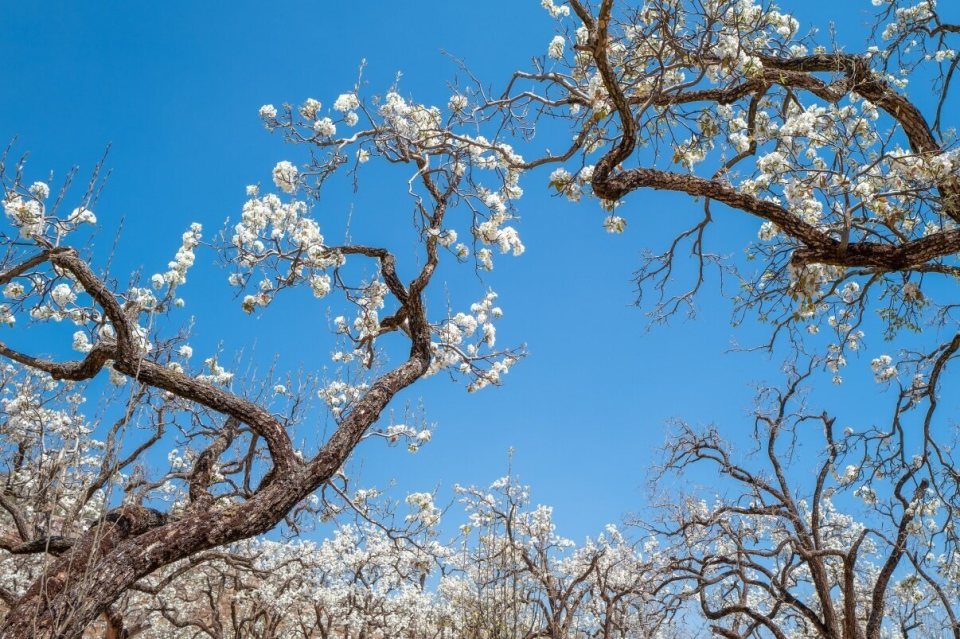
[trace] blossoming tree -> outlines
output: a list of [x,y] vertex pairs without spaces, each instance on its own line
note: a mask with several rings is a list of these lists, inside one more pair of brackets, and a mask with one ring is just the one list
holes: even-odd
[[[768,351],[786,344],[789,360],[787,386],[762,392],[754,427],[760,459],[748,463],[713,430],[702,432],[684,424],[666,449],[665,470],[682,472],[707,465],[729,481],[678,499],[675,493],[664,498],[665,523],[646,526],[668,545],[672,565],[664,581],[680,589],[713,634],[726,637],[803,637],[960,636],[954,591],[958,539],[953,520],[958,508],[953,428],[936,409],[959,343],[950,284],[955,281],[960,237],[960,157],[948,118],[956,56],[949,42],[960,29],[930,1],[873,0],[877,18],[868,43],[854,51],[802,30],[798,21],[770,4],[739,0],[696,3],[654,0],[637,5],[613,0],[544,2],[560,31],[547,46],[547,61],[532,72],[517,73],[507,93],[488,104],[519,131],[548,116],[569,121],[574,143],[562,154],[546,154],[534,162],[563,164],[551,174],[550,185],[571,200],[593,195],[611,212],[604,223],[610,231],[623,231],[635,198],[644,188],[672,191],[698,198],[703,214],[662,252],[649,257],[637,274],[643,292],[654,292],[653,317],[660,321],[691,304],[711,265],[734,271],[742,283],[735,297],[736,319],[760,320],[771,327]],[[889,339],[904,338],[902,354],[875,353],[871,363],[876,382],[889,387],[893,405],[888,423],[835,429],[837,406],[823,413],[807,408],[802,387],[823,375],[840,385],[849,354],[862,350],[868,325]],[[719,210],[744,213],[760,221],[758,241],[748,248],[752,267],[708,253],[709,231],[722,220]],[[672,290],[681,251],[692,253],[695,264],[690,288]],[[798,458],[797,446],[816,442],[816,461]],[[911,80],[933,84],[913,92],[906,89]],[[928,327],[920,343],[903,336]],[[814,468],[812,479],[797,467]]]
[[[655,596],[658,553],[653,546],[641,550],[614,525],[580,546],[558,535],[549,506],[531,507],[529,490],[510,475],[494,482],[489,488],[457,487],[465,517],[447,513],[463,523],[455,543],[440,544],[436,509],[429,494],[415,493],[408,498],[404,530],[385,528],[381,522],[346,523],[323,543],[250,540],[207,555],[202,563],[163,570],[126,595],[111,615],[117,636],[170,637],[256,637],[317,638],[379,636],[448,639],[546,637],[611,639],[630,636],[683,636],[682,629],[670,625],[680,599]],[[360,510],[370,514],[378,498],[362,488],[357,495],[368,504]]]
[[[318,390],[338,428],[314,450],[294,448],[299,403],[297,389],[242,387],[214,355],[200,368],[188,364],[193,353],[181,332],[164,333],[160,322],[183,304],[178,296],[202,239],[201,225],[192,224],[168,269],[151,277],[148,286],[118,287],[96,261],[68,243],[81,226],[94,223],[95,180],[69,215],[60,213],[68,191],[51,200],[47,183],[26,183],[21,164],[3,163],[4,207],[10,231],[3,235],[3,321],[9,325],[73,324],[72,345],[83,357],[71,360],[0,343],[0,353],[8,362],[8,385],[17,395],[3,401],[10,433],[4,452],[14,461],[2,502],[4,519],[13,525],[3,547],[11,554],[39,554],[35,580],[27,588],[3,591],[10,609],[2,625],[4,636],[75,636],[132,585],[159,568],[216,547],[269,531],[335,475],[361,440],[368,437],[409,438],[413,447],[430,438],[428,432],[401,425],[375,426],[394,395],[422,377],[446,369],[467,379],[471,391],[499,381],[521,353],[495,350],[495,321],[502,314],[491,291],[464,312],[428,315],[425,297],[441,259],[466,260],[470,248],[455,243],[457,226],[479,238],[478,260],[489,265],[493,246],[519,255],[524,250],[515,230],[502,224],[509,218],[505,202],[518,196],[519,159],[507,146],[475,142],[451,131],[457,117],[456,102],[445,112],[406,101],[391,91],[379,107],[362,106],[354,92],[341,95],[333,104],[333,118],[321,115],[316,99],[279,115],[268,105],[260,111],[270,128],[283,128],[291,140],[316,147],[324,154],[302,169],[284,160],[273,171],[274,194],[251,187],[238,224],[213,245],[233,271],[229,283],[247,291],[241,305],[248,313],[265,306],[286,289],[303,285],[320,299],[339,293],[345,314],[337,316],[332,329],[344,346],[333,358],[344,365],[342,378],[331,380]],[[327,177],[348,162],[365,162],[372,157],[409,166],[409,182],[400,182],[400,197],[411,196],[416,213],[412,231],[422,248],[418,265],[400,265],[389,247],[327,241],[312,215],[310,203]],[[129,389],[115,433],[106,442],[75,444],[93,429],[77,409],[77,397],[102,373]],[[168,428],[180,430],[188,450],[171,452],[169,470],[151,476],[142,461]],[[119,434],[132,414],[152,423],[151,435],[129,450],[119,446]],[[395,364],[386,364],[378,355],[390,339],[405,343]],[[336,128],[357,125],[362,115],[365,128],[343,137]],[[91,460],[90,447],[106,448],[102,459]],[[47,454],[49,442],[70,456]],[[105,500],[108,484],[117,484],[112,500]],[[162,498],[173,496],[172,505],[161,510]],[[474,207],[472,216],[456,212]]]

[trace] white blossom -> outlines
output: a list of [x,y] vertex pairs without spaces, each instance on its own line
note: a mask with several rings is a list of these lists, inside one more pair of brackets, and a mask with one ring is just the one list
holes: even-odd
[[276,186],[285,192],[290,193],[296,190],[299,171],[295,165],[288,161],[279,161],[273,170],[273,180]]

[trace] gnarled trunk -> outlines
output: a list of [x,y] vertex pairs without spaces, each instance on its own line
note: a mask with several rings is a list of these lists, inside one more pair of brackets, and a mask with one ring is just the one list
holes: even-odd
[[100,524],[91,529],[70,551],[55,561],[10,610],[0,629],[0,637],[12,639],[72,639],[81,636],[85,628],[137,581],[155,570],[205,550],[265,532],[277,524],[302,497],[303,483],[296,481],[276,481],[254,499],[230,513],[199,512],[177,521],[167,523],[160,513],[141,507],[125,507],[113,512]]
[[0,628],[1,639],[74,639],[138,580],[161,568],[206,550],[264,533],[275,527],[293,507],[335,474],[395,394],[423,375],[429,364],[428,344],[421,339],[413,348],[408,361],[378,379],[313,460],[274,477],[247,502],[228,508],[194,511],[183,518],[171,521],[157,511],[137,506],[124,507],[112,512],[75,544],[73,548],[54,562],[9,611]]

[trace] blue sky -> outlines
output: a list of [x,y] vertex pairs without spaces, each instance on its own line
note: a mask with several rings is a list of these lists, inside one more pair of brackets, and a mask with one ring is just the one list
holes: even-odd
[[[313,96],[327,104],[354,84],[361,59],[366,59],[367,94],[383,93],[401,71],[401,92],[422,102],[445,104],[456,68],[441,52],[462,57],[477,75],[496,87],[546,49],[554,25],[535,0],[478,3],[459,0],[420,0],[416,2],[152,3],[9,2],[0,4],[0,59],[4,59],[4,96],[0,103],[0,142],[18,135],[17,151],[29,151],[28,180],[62,175],[75,164],[85,176],[110,144],[110,180],[95,210],[103,228],[95,240],[101,260],[109,251],[122,220],[121,240],[112,272],[160,271],[178,247],[180,234],[193,221],[203,222],[208,236],[240,212],[246,184],[268,181],[277,160],[305,161],[307,149],[290,147],[264,130],[256,112],[262,103],[296,103]],[[631,226],[623,236],[610,236],[601,229],[602,211],[593,203],[571,204],[548,196],[546,172],[526,177],[519,228],[528,250],[521,258],[500,258],[494,271],[482,284],[464,270],[452,271],[449,286],[467,298],[480,299],[487,285],[495,287],[506,314],[498,327],[500,344],[526,343],[530,356],[514,368],[503,387],[470,395],[443,377],[427,380],[402,399],[415,405],[422,400],[428,420],[438,425],[433,441],[415,456],[374,443],[365,445],[355,465],[365,483],[383,486],[396,479],[396,494],[469,483],[486,484],[506,472],[508,448],[515,449],[513,468],[533,488],[535,501],[554,505],[561,533],[578,539],[643,506],[645,474],[664,439],[668,420],[678,416],[698,424],[718,423],[735,440],[747,433],[754,382],[776,379],[778,357],[726,353],[733,343],[754,343],[763,336],[755,327],[730,328],[731,305],[710,287],[700,296],[698,317],[649,330],[642,311],[634,307],[633,273],[643,248],[661,249],[669,234],[695,219],[700,207],[683,197],[645,192],[633,195],[622,209]],[[264,367],[277,355],[281,370],[317,370],[326,364],[329,344],[323,307],[305,296],[288,296],[254,318],[242,313],[211,250],[202,251],[182,293],[188,304],[181,317],[197,316],[193,345],[200,355],[211,354],[221,339],[228,354],[242,348]],[[342,175],[316,207],[321,225],[353,215],[354,236],[375,237],[392,223],[410,220],[402,179],[354,194]],[[868,17],[869,2],[783,2],[805,25],[826,15],[837,22],[840,35],[860,32]],[[759,225],[746,217],[723,211],[711,233],[712,251],[739,256]],[[834,400],[872,395],[868,359],[850,364],[870,383],[829,391]],[[852,51],[862,41],[850,37]]]

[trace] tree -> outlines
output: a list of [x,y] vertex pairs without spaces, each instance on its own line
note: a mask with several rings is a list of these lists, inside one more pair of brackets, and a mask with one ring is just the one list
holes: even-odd
[[[920,452],[907,460],[903,455],[912,446],[903,431],[908,411],[917,410],[928,425],[937,404],[929,389],[903,388],[889,425],[860,431],[836,428],[836,419],[825,412],[817,414],[804,406],[800,388],[812,371],[792,372],[786,389],[763,389],[755,419],[757,461],[741,461],[715,430],[700,432],[684,424],[669,445],[664,471],[677,472],[705,464],[734,485],[728,494],[695,492],[664,505],[664,523],[651,527],[670,547],[666,581],[682,588],[716,636],[729,637],[940,637],[960,634],[957,617],[955,505],[956,473],[951,455],[929,441],[917,447]],[[819,430],[822,453],[809,474],[798,471],[799,462],[808,468],[811,462],[796,453],[797,439],[813,440],[812,430]]]
[[[652,315],[661,321],[688,304],[705,280],[705,265],[718,260],[704,251],[706,232],[714,222],[713,202],[763,220],[749,257],[759,263],[755,275],[745,274],[735,300],[739,319],[751,313],[772,327],[768,351],[785,339],[791,350],[786,388],[762,392],[754,426],[762,467],[745,466],[715,432],[682,427],[667,448],[665,469],[678,471],[708,463],[732,482],[713,506],[694,498],[664,503],[670,524],[653,530],[675,545],[667,552],[674,564],[667,580],[693,599],[715,635],[729,637],[810,637],[959,636],[953,581],[957,543],[953,520],[958,506],[951,429],[935,418],[943,375],[959,346],[951,302],[936,304],[930,290],[957,276],[958,168],[954,133],[944,121],[957,56],[947,42],[960,28],[942,18],[932,2],[908,3],[881,1],[872,36],[878,44],[855,54],[811,36],[799,37],[799,22],[770,5],[750,2],[646,2],[641,8],[604,0],[595,8],[574,0],[568,5],[543,4],[562,25],[547,54],[557,62],[514,77],[525,86],[497,101],[508,121],[522,128],[527,113],[568,119],[578,135],[566,154],[542,157],[541,162],[580,161],[575,173],[562,167],[552,173],[550,185],[573,200],[589,192],[612,209],[643,188],[677,191],[703,200],[703,217],[639,270],[639,283],[658,293]],[[877,382],[899,388],[889,425],[836,431],[833,416],[804,408],[800,385],[824,368],[837,384],[848,354],[859,350],[873,310],[880,316],[887,339],[925,325],[939,328],[945,340],[900,358],[880,353],[871,363]],[[798,441],[812,441],[816,425],[825,451],[810,486],[788,470]],[[677,294],[667,292],[680,249],[686,242],[698,263],[691,290]],[[911,76],[932,77],[935,99],[915,101],[902,90]],[[832,503],[847,491],[861,497],[870,511],[861,522]],[[606,226],[619,231],[626,221],[611,214]],[[824,328],[831,342],[814,337]]]
[[117,637],[299,638],[394,637],[421,639],[576,637],[682,636],[672,622],[681,598],[655,596],[658,553],[641,551],[613,525],[580,546],[556,534],[549,507],[530,505],[529,490],[513,475],[495,480],[489,488],[458,488],[464,517],[459,539],[447,544],[439,543],[439,512],[428,493],[414,493],[406,498],[406,515],[399,523],[395,507],[373,491],[361,488],[351,496],[359,521],[345,522],[324,542],[249,540],[194,556],[142,580],[112,607],[106,620]]
[[[338,427],[316,450],[295,450],[291,433],[300,403],[295,394],[278,418],[271,396],[287,398],[285,386],[240,388],[215,356],[205,360],[206,373],[187,366],[192,351],[182,334],[162,335],[156,327],[181,304],[177,293],[195,259],[203,228],[192,224],[168,270],[151,277],[151,287],[119,288],[67,241],[80,225],[94,222],[95,180],[70,215],[58,214],[67,189],[51,203],[47,183],[25,184],[21,166],[3,163],[4,209],[13,232],[3,236],[4,321],[11,325],[26,314],[32,324],[70,320],[77,328],[72,345],[85,356],[68,362],[0,345],[12,381],[20,375],[19,395],[6,404],[9,425],[18,430],[8,452],[15,465],[7,477],[10,495],[2,505],[16,532],[5,548],[10,552],[52,555],[27,591],[5,596],[10,606],[2,630],[7,636],[75,636],[136,582],[160,568],[207,550],[269,531],[338,472],[361,439],[378,434],[391,439],[429,437],[403,427],[372,428],[395,395],[424,376],[448,368],[469,379],[473,390],[498,382],[520,352],[494,351],[495,321],[501,314],[491,291],[467,313],[429,318],[424,296],[443,253],[456,259],[467,247],[449,250],[456,233],[445,226],[449,209],[482,194],[491,204],[499,192],[480,184],[484,175],[505,194],[518,175],[510,170],[505,183],[496,172],[505,162],[450,137],[438,110],[409,104],[393,92],[377,117],[363,109],[355,93],[345,93],[333,103],[338,122],[318,115],[319,102],[308,99],[298,114],[314,123],[305,139],[290,125],[291,138],[335,151],[301,171],[289,161],[278,162],[272,178],[280,193],[262,194],[252,186],[238,225],[214,244],[234,272],[230,283],[255,290],[242,299],[244,311],[266,306],[280,291],[297,286],[309,287],[318,299],[339,291],[355,319],[338,316],[333,324],[348,350],[335,353],[335,361],[350,363],[342,379],[332,380],[319,391]],[[346,161],[335,127],[355,124],[359,113],[378,118],[361,140],[357,163],[373,155],[412,167],[413,182],[406,184],[417,212],[413,232],[422,245],[421,263],[405,281],[389,247],[327,243],[301,194],[315,196],[324,179]],[[84,427],[80,414],[63,416],[72,433],[47,432],[46,415],[29,424],[17,419],[21,405],[32,402],[52,411],[104,371],[131,390],[122,413],[153,422],[152,436],[126,456],[110,449],[93,477],[71,463],[90,464],[86,457],[26,456],[49,437],[72,438]],[[189,442],[190,455],[171,455],[170,471],[148,478],[142,466],[123,481],[118,475],[143,456],[172,422]],[[110,481],[123,483],[124,504],[100,514],[93,502]],[[376,357],[379,344],[392,338],[407,343],[407,351],[394,366],[381,366]],[[30,503],[49,498],[51,484],[77,504],[30,511]],[[155,509],[157,497],[181,492],[182,499],[166,511]],[[497,241],[519,254],[523,249],[515,235]],[[275,127],[275,109],[266,105],[260,113]],[[365,278],[356,261],[371,262],[372,274]],[[34,525],[29,516],[54,520],[47,526]],[[494,224],[479,214],[472,225]],[[47,475],[51,482],[25,485]]]
[[581,545],[557,534],[551,507],[542,505],[531,508],[529,487],[522,485],[511,474],[495,481],[487,490],[471,487],[457,488],[470,522],[462,527],[463,540],[448,562],[452,570],[437,590],[449,601],[455,637],[471,638],[490,637],[513,639],[594,637],[600,639],[632,637],[682,636],[681,628],[673,624],[681,600],[668,591],[658,592],[659,577],[663,569],[655,545],[648,545],[643,552],[614,525],[607,525],[603,533]]
[[[465,550],[482,597],[454,599],[465,634],[494,633],[482,611],[493,605],[511,630],[535,636],[622,636],[666,626],[659,614],[701,616],[714,634],[727,637],[827,636],[853,639],[960,632],[956,608],[958,479],[951,453],[951,430],[936,414],[945,374],[959,347],[952,301],[934,301],[959,274],[960,160],[948,122],[957,57],[948,45],[960,27],[942,16],[932,1],[878,0],[873,31],[856,51],[811,31],[770,3],[741,0],[542,1],[558,32],[531,70],[516,72],[495,95],[467,69],[445,108],[419,104],[392,87],[382,96],[367,96],[362,81],[324,110],[317,100],[259,110],[266,127],[311,150],[307,163],[279,162],[272,175],[278,194],[250,186],[239,224],[213,242],[248,312],[259,312],[285,289],[300,286],[329,301],[343,348],[334,355],[344,373],[318,390],[338,428],[315,449],[295,450],[293,433],[304,420],[300,399],[311,384],[237,383],[216,356],[205,360],[206,372],[190,368],[186,336],[158,320],[173,317],[203,229],[191,226],[174,261],[146,287],[120,288],[94,258],[68,245],[94,217],[95,180],[69,216],[58,213],[69,191],[50,202],[48,184],[24,179],[21,166],[3,162],[4,209],[15,233],[4,236],[2,320],[73,321],[81,360],[67,361],[0,344],[17,395],[3,405],[11,433],[3,499],[4,550],[17,556],[17,577],[4,584],[5,635],[73,637],[146,577],[272,529],[332,480],[361,439],[377,435],[418,445],[430,436],[417,428],[377,423],[399,391],[442,369],[466,377],[471,391],[498,383],[522,352],[494,350],[499,310],[490,291],[467,312],[428,315],[428,292],[442,258],[492,270],[495,253],[524,253],[514,219],[522,174],[549,167],[549,187],[569,199],[595,198],[606,210],[605,229],[624,232],[640,191],[654,188],[691,196],[702,204],[701,218],[642,263],[636,278],[657,322],[692,306],[712,267],[739,280],[734,322],[759,321],[770,329],[761,348],[787,357],[787,385],[762,391],[755,416],[761,471],[737,459],[715,431],[682,426],[666,450],[665,471],[714,464],[730,492],[711,506],[696,498],[667,500],[660,524],[647,526],[657,558],[637,569],[630,542],[608,539],[558,567],[552,531],[533,531],[546,514],[517,515],[521,500],[508,489],[505,509],[467,490],[495,527]],[[418,266],[399,264],[390,247],[326,242],[310,209],[327,180],[348,171],[358,185],[370,159],[404,166],[415,213],[412,229],[421,253]],[[895,396],[889,425],[837,430],[832,412],[807,409],[802,388],[825,378],[836,383],[874,325],[886,338],[903,340],[901,354],[871,353],[875,379]],[[116,424],[106,443],[68,447],[90,427],[76,400],[104,370],[124,387],[113,397],[119,409],[96,418]],[[761,227],[744,263],[708,252],[709,231],[722,220],[720,210],[756,217]],[[165,472],[151,476],[140,461],[174,427],[186,443]],[[817,440],[823,447],[812,485],[790,470],[795,442]],[[571,141],[556,154],[534,134],[567,126]],[[695,260],[691,284],[678,292],[671,288],[687,249]],[[114,441],[133,421],[146,426],[135,444]],[[932,327],[936,342],[910,346],[910,331]],[[931,82],[933,98],[905,90],[912,79]],[[242,563],[202,567],[224,575]],[[632,567],[620,576],[616,555]],[[193,622],[167,613],[172,625]]]

